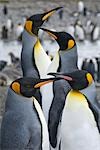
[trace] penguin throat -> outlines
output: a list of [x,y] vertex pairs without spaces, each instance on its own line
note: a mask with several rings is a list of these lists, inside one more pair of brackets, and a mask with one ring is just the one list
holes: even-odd
[[59,67],[60,65],[59,70],[59,71],[63,72],[67,72],[65,73],[73,71],[77,69],[78,69],[77,62],[78,56],[77,55],[77,51],[73,50],[74,51],[68,51],[64,52],[60,51],[59,54],[60,52],[60,60],[59,65],[60,63]]
[[69,101],[78,101],[82,102],[82,101],[86,102],[86,98],[85,97],[80,91],[76,90],[71,90],[68,94],[67,99],[68,97]]

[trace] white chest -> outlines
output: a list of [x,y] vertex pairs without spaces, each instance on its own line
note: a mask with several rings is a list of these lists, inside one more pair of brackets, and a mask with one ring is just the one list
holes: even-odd
[[66,150],[66,147],[69,150],[95,150],[93,149],[98,150],[100,149],[100,135],[97,128],[96,123],[94,119],[94,117],[90,109],[89,109],[87,104],[83,102],[81,103],[78,101],[70,101],[70,104],[68,101],[65,105],[62,116],[61,127],[61,150]]

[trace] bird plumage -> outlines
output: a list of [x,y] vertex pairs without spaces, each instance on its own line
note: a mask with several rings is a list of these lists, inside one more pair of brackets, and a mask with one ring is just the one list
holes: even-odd
[[65,150],[66,148],[66,146],[69,150],[76,149],[90,150],[96,148],[94,149],[99,150],[100,144],[100,127],[98,123],[98,121],[99,117],[92,104],[85,95],[82,94],[79,90],[91,85],[93,81],[91,74],[86,71],[75,71],[71,73],[50,73],[50,75],[54,75],[56,77],[60,77],[65,80],[68,81],[72,89],[72,90],[68,91],[70,92],[66,95],[66,99],[64,107],[62,114],[60,131],[61,145],[61,150]]
[[[73,37],[69,34],[65,32],[57,32],[51,31],[47,29],[41,28],[53,37],[57,42],[59,46],[59,50],[57,53],[56,57],[58,57],[58,61],[57,63],[56,61],[56,70],[53,71],[55,72],[65,72],[67,73],[78,70],[77,62],[78,58],[77,51],[77,46],[75,41]],[[51,145],[55,148],[57,144],[57,135],[58,125],[61,117],[65,102],[66,96],[71,88],[69,84],[68,83],[61,80],[62,81],[57,81],[57,82],[53,84],[53,89],[54,95],[50,109],[49,114],[49,124],[48,122],[49,133]],[[99,110],[98,106],[96,102],[96,89],[93,81],[91,85],[92,86],[86,87],[86,88],[82,90],[83,94],[87,96],[87,97],[91,102],[94,107],[96,112],[99,114]],[[48,67],[48,72],[49,74],[49,69],[52,70],[51,68],[54,68],[55,64],[55,63],[53,65],[53,60],[49,68]],[[63,88],[62,92],[58,93],[62,88]],[[56,106],[59,104],[59,107]],[[92,89],[92,94],[91,92]],[[55,57],[54,60],[55,61]],[[56,119],[57,118],[59,119]],[[57,64],[58,63],[58,65]]]
[[[37,14],[32,16],[27,19],[25,23],[24,30],[22,37],[22,46],[21,61],[23,73],[23,76],[33,76],[37,78],[39,78],[41,73],[40,74],[39,69],[36,63],[37,59],[40,59],[39,63],[40,62],[44,61],[46,65],[47,63],[47,68],[50,63],[51,62],[48,56],[44,50],[43,51],[43,47],[42,50],[41,49],[39,50],[42,51],[41,56],[41,57],[38,58],[38,54],[36,58],[34,55],[34,50],[35,52],[34,47],[33,49],[35,43],[37,44],[39,42],[38,36],[39,28],[43,24],[45,20],[49,18],[54,12],[61,8],[62,7],[58,7],[42,14]],[[28,60],[28,64],[27,62],[26,60]],[[46,70],[46,68],[43,69]],[[43,57],[42,55],[43,53]],[[36,42],[37,40],[37,43]],[[41,43],[40,44],[41,46]]]
[[[70,72],[77,69],[77,50],[75,41],[73,37],[69,34],[65,32],[57,32],[51,31],[47,29],[41,28],[42,29],[52,36],[57,42],[59,46],[59,50],[56,54],[52,62],[48,68],[47,73],[52,72],[59,72],[57,71],[64,72]],[[49,113],[48,118],[49,118],[48,122],[49,134],[51,144],[54,149],[57,145],[57,130],[59,130],[58,127],[61,117],[63,108],[65,103],[66,94],[68,93],[70,89],[70,85],[62,80],[60,81],[55,82],[57,83],[51,83],[49,84],[53,84],[51,88],[51,94],[53,91],[53,96],[51,98],[51,105],[49,109]],[[49,90],[50,92],[50,88],[49,86]],[[59,90],[59,94],[58,92]]]
[[[5,110],[1,127],[1,148],[4,149],[12,149],[10,150],[17,149],[27,149],[44,150],[49,150],[49,138],[48,133],[47,124],[45,120],[43,112],[39,103],[39,98],[37,101],[35,97],[38,97],[36,91],[38,87],[42,86],[42,81],[44,84],[48,83],[47,79],[43,80],[44,79],[38,79],[26,77],[23,78],[20,78],[14,81],[13,81],[8,90],[8,93],[6,101]],[[51,79],[50,79],[51,81],[53,80]],[[40,82],[40,86],[39,84]]]

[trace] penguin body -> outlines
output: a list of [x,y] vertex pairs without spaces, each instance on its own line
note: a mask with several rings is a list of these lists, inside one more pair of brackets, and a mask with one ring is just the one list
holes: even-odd
[[73,24],[70,24],[67,28],[67,33],[71,34],[74,38],[74,35],[75,29]]
[[33,106],[31,97],[30,100],[27,98],[20,96],[15,93],[10,88],[8,91],[8,95],[6,103],[6,108],[2,123],[1,130],[1,148],[6,149],[23,149],[28,148],[41,149],[41,139],[42,141],[41,130],[42,130],[40,121],[39,120],[38,115],[35,109]]
[[73,90],[70,90],[66,97],[66,99],[64,107],[62,114],[60,129],[60,140],[61,150],[65,150],[67,146],[68,150],[73,150],[73,149],[77,150],[81,148],[81,149],[86,150],[92,150],[94,149],[99,150],[100,144],[100,125],[98,119],[99,121],[99,115],[96,111],[93,104],[88,99],[88,98],[79,91],[91,85],[93,81],[92,75],[86,71],[83,70],[79,71],[80,70],[69,73],[50,73],[50,75],[54,75],[56,77],[60,77],[65,80],[69,83],[72,89]]
[[36,38],[28,33],[24,28],[24,31],[22,35],[22,47],[21,58],[21,62],[23,74],[23,76],[33,76],[34,74],[34,77],[38,77],[38,73],[34,67],[32,62],[33,58],[32,55],[33,57],[32,53],[33,55],[33,48],[36,41]]
[[[51,95],[53,94],[50,101],[51,101],[51,105],[49,105],[48,114],[48,125],[49,133],[50,143],[52,147],[52,148],[56,149],[59,146],[58,137],[57,135],[59,134],[58,131],[59,130],[58,128],[60,121],[63,109],[65,102],[66,95],[69,91],[71,89],[70,85],[62,80],[61,81],[57,81],[54,83],[49,83],[53,85],[52,86],[50,90],[50,88],[48,88],[49,92],[51,91]],[[54,33],[54,37],[57,41],[57,37],[56,39],[57,36],[59,40],[58,44],[60,48],[58,52],[56,54],[52,62],[48,68],[47,73],[52,72],[70,72],[77,69],[77,50],[74,39],[72,37],[70,34],[63,32],[54,32],[49,30],[41,28],[45,31],[49,32],[50,31],[51,35],[51,37]],[[74,61],[70,63],[70,60],[72,60]],[[45,107],[43,108],[47,110],[47,108]],[[64,37],[64,41],[62,40]],[[47,103],[46,99],[45,102]],[[60,95],[61,99],[59,97]],[[59,94],[58,92],[59,90]]]
[[96,66],[94,62],[94,59],[93,58],[89,59],[88,58],[84,60],[82,67],[83,70],[86,70],[91,73],[95,81],[95,75],[96,69],[95,65]]
[[[77,54],[77,48],[76,43],[73,37],[70,35],[64,32],[55,32],[45,29],[41,28],[53,37],[57,42],[59,46],[59,50],[53,60],[47,72],[52,72],[52,68],[54,72],[63,72],[69,73],[73,71],[78,71],[77,62],[78,57]],[[48,122],[49,136],[51,145],[55,150],[59,145],[58,138],[60,138],[56,135],[60,133],[57,132],[61,130],[57,128],[61,126],[60,125],[60,121],[62,116],[62,112],[65,104],[66,96],[70,90],[71,88],[71,87],[68,82],[64,82],[62,79],[61,81],[57,81],[54,83],[53,84],[52,90],[53,94],[53,98],[51,101],[51,106],[49,112],[49,118]],[[94,84],[92,81],[92,83],[89,87],[85,87],[82,91],[93,105],[96,112],[99,113],[99,109],[96,102],[96,89]],[[59,93],[57,92],[60,91]],[[50,73],[49,75],[51,75]],[[54,61],[56,62],[53,62]]]
[[84,41],[85,39],[85,32],[82,25],[80,24],[76,24],[75,27],[75,37],[80,41]]
[[79,1],[78,4],[78,11],[79,13],[83,13],[84,9],[84,2],[83,1]]
[[100,35],[100,27],[96,25],[94,25],[94,26],[91,33],[91,41],[94,42],[98,40]]
[[[1,129],[1,148],[4,149],[8,149],[12,150],[15,149],[19,149],[23,150],[26,149],[45,150],[49,150],[49,138],[48,133],[47,124],[45,120],[44,115],[39,103],[39,100],[36,100],[35,96],[37,95],[36,91],[34,88],[34,83],[38,83],[36,78],[35,80],[31,78],[22,78],[17,80],[16,80],[13,82],[12,83],[8,90],[8,93],[6,102],[5,111],[2,122]],[[32,96],[33,94],[33,98]]]
[[66,98],[66,100],[62,116],[61,125],[61,150],[66,150],[66,146],[68,149],[69,150],[80,150],[78,149],[87,150],[95,150],[93,149],[99,150],[100,146],[100,135],[98,131],[94,117],[92,112],[88,105],[87,101],[84,95],[78,91],[75,91],[73,90],[69,92]]

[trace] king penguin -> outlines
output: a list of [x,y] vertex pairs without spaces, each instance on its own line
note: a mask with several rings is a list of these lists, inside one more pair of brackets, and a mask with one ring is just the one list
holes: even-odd
[[[28,149],[37,150],[49,150],[49,138],[48,133],[47,124],[44,117],[43,112],[41,108],[38,100],[38,96],[36,90],[43,84],[47,84],[49,80],[45,79],[37,79],[30,77],[22,77],[24,78],[20,78],[12,82],[8,90],[8,93],[5,107],[5,111],[2,122],[1,129],[1,146],[2,150],[8,149],[11,150],[26,150],[24,149],[30,150]],[[53,79],[50,79],[50,83],[52,80]]]
[[87,87],[88,86],[90,86],[93,81],[92,75],[86,71],[84,70],[80,70],[69,73],[50,73],[50,75],[54,75],[56,77],[60,77],[69,82],[70,86],[71,86],[72,90],[70,90],[66,97],[66,99],[64,107],[62,114],[61,124],[60,137],[61,141],[60,142],[60,150],[67,150],[65,149],[72,150],[95,150],[93,149],[98,150],[100,149],[100,124],[98,124],[98,115],[93,107],[93,106],[86,96],[79,91]]
[[[55,148],[55,149],[59,146],[57,136],[59,128],[58,130],[58,128],[61,117],[62,111],[64,106],[66,95],[66,93],[68,93],[71,87],[70,86],[67,82],[63,82],[65,81],[63,80],[53,83],[49,83],[51,84],[51,88],[48,83],[47,87],[48,85],[49,87],[49,94],[51,90],[51,93],[49,97],[52,97],[49,100],[50,106],[49,104],[49,109],[45,106],[47,102],[45,98],[41,101],[44,102],[43,108],[44,114],[47,113],[47,109],[48,109],[48,122],[49,136],[51,147]],[[75,41],[73,37],[69,34],[65,32],[57,32],[51,31],[47,29],[41,28],[42,29],[52,36],[58,43],[59,47],[59,49],[54,57],[53,61],[52,62],[48,68],[47,73],[52,72],[57,72],[62,71],[62,72],[66,71],[70,72],[73,70],[77,70],[77,50]],[[59,90],[59,95],[58,93]],[[71,62],[70,64],[70,60]],[[46,110],[44,110],[45,108]],[[46,89],[47,91],[47,88]],[[48,91],[47,92],[48,94]]]
[[[36,78],[39,78],[41,75],[43,71],[43,69],[41,71],[41,64],[44,69],[44,72],[48,67],[48,66],[50,63],[51,62],[48,56],[44,50],[43,49],[39,39],[38,36],[39,27],[43,24],[45,20],[49,18],[54,12],[61,8],[62,7],[58,7],[56,8],[51,10],[45,13],[41,14],[37,14],[30,17],[26,20],[24,28],[24,31],[22,35],[22,47],[21,58],[21,62],[23,74],[23,76],[28,76]],[[35,48],[34,46],[35,43]],[[41,63],[42,61],[42,64]]]
[[94,24],[93,28],[90,35],[91,37],[91,42],[97,42],[95,41],[99,40],[100,36],[100,27],[96,24]]
[[[78,70],[77,63],[78,56],[77,53],[77,46],[75,41],[73,37],[69,34],[65,32],[57,32],[51,31],[47,29],[41,28],[54,38],[57,42],[59,46],[59,49],[52,62],[49,68],[48,69],[48,73],[51,72],[65,72],[67,73],[72,72]],[[56,83],[53,83],[53,98],[51,104],[51,106],[49,110],[49,119],[48,123],[49,133],[50,142],[53,148],[56,148],[57,144],[57,134],[58,126],[60,122],[61,117],[65,102],[66,96],[71,88],[68,82],[65,83],[62,79],[61,81],[57,81]],[[99,112],[99,109],[96,100],[96,90],[94,82],[90,86],[82,90],[83,93],[87,96],[90,101],[91,99],[92,104],[93,104],[97,112]],[[60,93],[57,92],[60,91]]]

